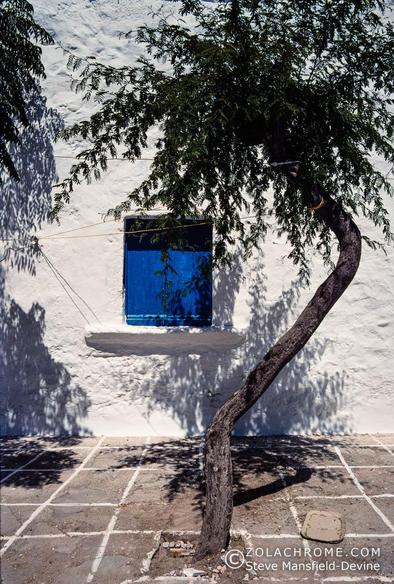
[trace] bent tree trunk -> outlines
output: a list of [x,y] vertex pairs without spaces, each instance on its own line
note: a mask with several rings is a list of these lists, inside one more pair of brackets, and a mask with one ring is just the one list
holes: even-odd
[[320,286],[311,300],[293,325],[277,342],[248,376],[242,387],[231,396],[217,412],[206,433],[205,452],[206,503],[199,545],[195,555],[195,561],[219,554],[227,545],[229,536],[233,505],[232,465],[230,449],[230,435],[236,421],[247,412],[269,387],[281,370],[304,346],[311,337],[327,314],[349,285],[357,271],[361,254],[361,238],[359,230],[348,214],[330,197],[324,194],[324,204],[315,211],[317,217],[327,225],[335,234],[339,242],[340,252],[335,269]]

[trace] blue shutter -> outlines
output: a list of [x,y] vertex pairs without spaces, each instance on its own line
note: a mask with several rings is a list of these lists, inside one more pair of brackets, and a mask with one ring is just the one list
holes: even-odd
[[[211,271],[212,249],[212,227],[208,225],[196,225],[197,221],[185,221],[187,226],[182,229],[180,246],[168,250],[168,261],[163,263],[160,243],[152,241],[155,234],[149,233],[141,235],[126,234],[125,247],[125,306],[127,323],[131,325],[166,326],[192,325],[197,326],[210,326],[212,321],[212,280]],[[130,218],[126,223],[126,232],[141,228],[141,219],[136,226],[136,220]],[[146,229],[155,228],[154,220],[146,220]]]

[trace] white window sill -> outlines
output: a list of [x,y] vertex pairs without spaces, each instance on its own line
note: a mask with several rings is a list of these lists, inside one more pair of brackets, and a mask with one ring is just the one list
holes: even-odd
[[242,334],[232,329],[216,327],[155,327],[106,324],[102,325],[90,325],[85,328],[85,338],[86,344],[100,352],[96,356],[113,355],[185,354],[228,351],[241,345],[244,339]]

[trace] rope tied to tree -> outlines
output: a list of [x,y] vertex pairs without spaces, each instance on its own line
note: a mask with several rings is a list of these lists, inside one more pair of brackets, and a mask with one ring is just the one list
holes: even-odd
[[326,204],[326,200],[320,195],[320,202],[315,205],[307,208],[309,212],[313,213],[321,208]]
[[275,167],[273,168],[280,166],[286,166],[290,165],[301,164],[301,161],[297,160],[293,161],[291,161],[275,162],[275,161],[270,163],[270,166]]

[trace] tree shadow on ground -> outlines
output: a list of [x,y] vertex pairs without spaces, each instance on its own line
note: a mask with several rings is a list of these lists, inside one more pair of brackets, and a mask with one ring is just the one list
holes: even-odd
[[[286,490],[290,486],[308,482],[315,472],[314,465],[321,465],[322,457],[330,464],[338,464],[337,456],[326,439],[314,440],[296,436],[286,439],[267,437],[260,437],[257,441],[234,437],[232,441],[232,450],[234,497],[234,506],[246,505],[256,499],[271,496]],[[156,467],[158,475],[165,476],[165,494],[168,502],[175,501],[180,494],[193,491],[193,507],[202,512],[205,493],[201,439],[193,438],[176,440],[154,440],[148,444],[142,459],[140,447],[128,447],[122,459],[109,468],[116,469],[127,466],[134,467],[140,464],[142,468]],[[328,480],[344,481],[342,477],[326,469],[325,475],[320,477],[323,485]]]
[[[58,483],[62,483],[61,476],[63,471],[72,469],[81,463],[72,450],[48,451],[47,446],[37,440],[30,440],[25,442],[15,443],[15,439],[7,438],[9,439],[2,439],[2,448],[0,452],[0,463],[2,471],[2,479],[7,486],[12,485],[13,487],[34,488],[41,487],[48,484]],[[24,464],[28,470],[18,471],[13,474],[13,471]],[[78,446],[79,440],[74,439],[73,444]],[[34,457],[40,456],[37,460]],[[35,469],[32,473],[30,469]]]

